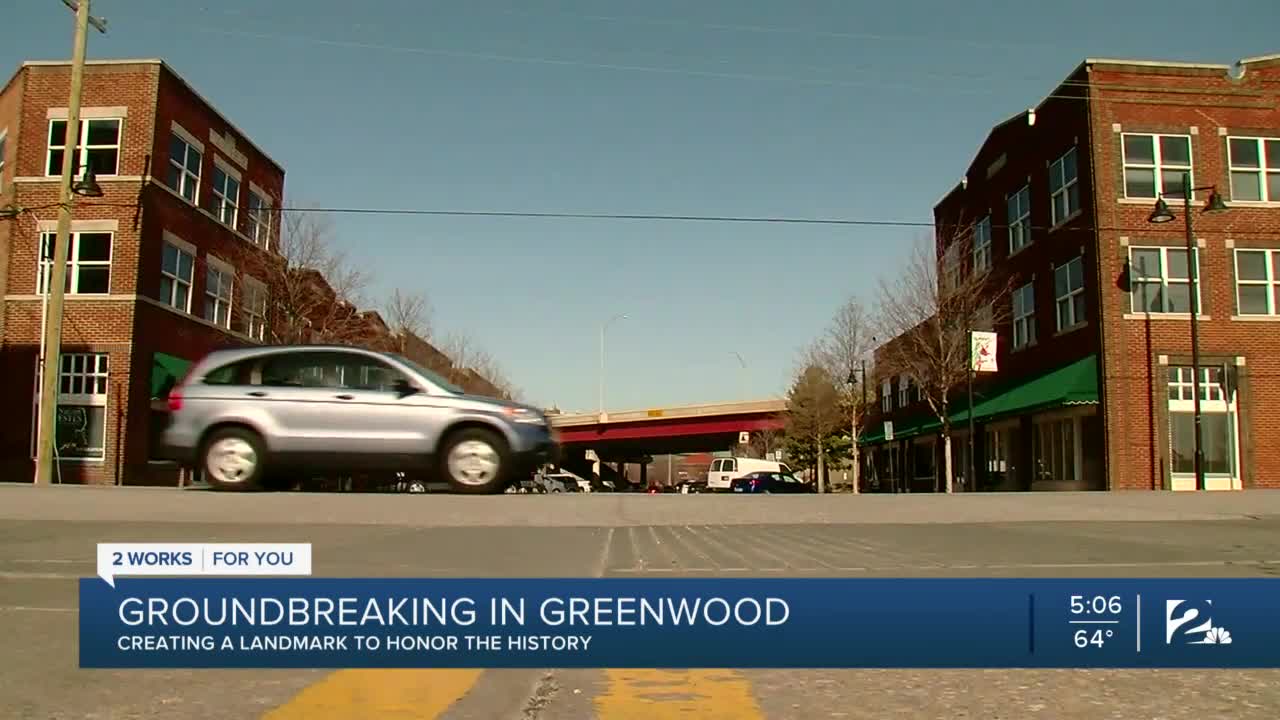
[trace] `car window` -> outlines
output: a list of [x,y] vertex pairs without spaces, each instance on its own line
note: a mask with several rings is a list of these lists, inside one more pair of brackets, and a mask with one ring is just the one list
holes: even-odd
[[712,472],[720,472],[722,469],[722,460],[713,460],[710,470]]
[[215,368],[205,374],[200,382],[206,385],[246,385],[251,384],[249,371],[253,362],[249,360],[242,360],[228,363]]
[[347,353],[336,351],[318,352],[295,352],[283,353],[269,357],[263,364],[262,383],[269,386],[309,387],[374,391],[393,391],[398,380],[407,379],[401,372],[379,359],[356,353]]
[[408,366],[424,377],[428,380],[442,389],[457,394],[467,394],[464,389],[450,382],[437,373],[403,356],[391,354],[396,360]]
[[736,459],[726,459],[723,461],[724,465],[724,470],[732,472],[736,469]]

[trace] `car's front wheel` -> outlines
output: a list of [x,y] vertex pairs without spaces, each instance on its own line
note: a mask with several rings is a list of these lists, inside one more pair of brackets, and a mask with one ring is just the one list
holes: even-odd
[[507,454],[506,445],[496,433],[482,428],[467,428],[450,435],[442,449],[442,468],[443,474],[455,492],[470,494],[493,494],[503,491],[507,464]]
[[209,485],[216,490],[230,490],[245,491],[258,489],[263,482],[265,453],[262,438],[250,429],[233,427],[215,431],[204,443],[201,455],[201,460]]

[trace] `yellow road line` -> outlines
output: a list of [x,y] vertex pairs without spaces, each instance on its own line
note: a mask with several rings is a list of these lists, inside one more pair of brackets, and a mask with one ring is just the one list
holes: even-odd
[[365,720],[375,718],[379,720],[434,720],[466,694],[478,680],[483,671],[467,669],[391,669],[387,670],[345,670],[334,673],[306,688],[288,702],[264,715],[262,720]]
[[609,687],[594,700],[599,720],[750,720],[764,720],[764,714],[754,698],[750,683],[741,673],[730,670],[689,670],[685,671],[632,669],[605,671]]

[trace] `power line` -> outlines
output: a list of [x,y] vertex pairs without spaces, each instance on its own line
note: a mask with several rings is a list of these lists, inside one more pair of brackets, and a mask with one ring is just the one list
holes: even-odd
[[[302,206],[271,208],[272,212],[290,213],[440,217],[552,219],[660,222],[682,222],[870,227],[936,229],[939,224],[929,221],[852,218],[809,218],[789,216],[759,216],[580,212],[428,209],[355,207],[312,207]],[[1033,226],[1028,226],[1031,231],[1084,232],[1128,232],[1138,234],[1152,231],[1151,226]],[[1197,234],[1243,236],[1247,235],[1279,236],[1275,230],[1213,229],[1196,227]],[[140,203],[96,203],[81,200],[78,207],[106,207],[137,210],[144,206]],[[19,209],[25,213],[57,207],[57,203]],[[1008,229],[1007,225],[992,223],[992,230]]]

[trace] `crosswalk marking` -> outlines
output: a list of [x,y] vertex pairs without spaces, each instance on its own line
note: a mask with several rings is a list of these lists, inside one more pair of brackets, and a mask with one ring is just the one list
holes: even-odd
[[637,718],[649,720],[763,720],[765,716],[754,698],[749,681],[740,672],[729,670],[670,670],[629,669],[605,671],[607,687],[594,701],[599,720],[629,720]]
[[261,720],[364,720],[374,718],[381,720],[435,720],[465,695],[480,678],[482,671],[467,669],[387,669],[383,670],[345,670],[336,672],[309,686],[283,705],[265,714]]

